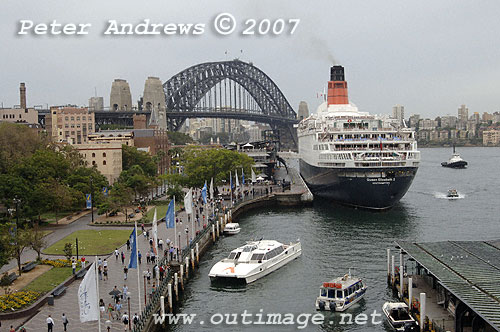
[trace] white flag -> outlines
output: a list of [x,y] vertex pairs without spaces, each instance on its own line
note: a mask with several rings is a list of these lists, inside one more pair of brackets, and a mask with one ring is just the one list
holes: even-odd
[[213,178],[211,178],[210,187],[210,199],[213,200],[214,198],[214,193],[213,182]]
[[79,287],[78,294],[79,305],[80,311],[80,322],[95,321],[99,319],[98,297],[97,292],[97,280],[96,276],[95,261],[89,269],[86,274]]
[[155,208],[152,226],[153,240],[153,249],[156,256],[158,256],[157,248],[158,238],[157,219],[157,212],[156,208]]
[[192,192],[191,187],[186,195],[185,194],[184,200],[184,204],[185,210],[187,214],[191,214],[193,213],[192,208],[192,203],[193,199],[192,196]]
[[256,175],[253,170],[252,168],[251,170],[251,179],[252,183],[255,183],[256,181]]
[[236,183],[236,187],[239,187],[239,182],[238,177],[237,170],[235,170],[235,175]]

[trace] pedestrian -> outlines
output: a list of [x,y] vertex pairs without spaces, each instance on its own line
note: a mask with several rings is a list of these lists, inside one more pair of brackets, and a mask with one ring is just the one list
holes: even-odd
[[16,332],[13,326],[11,324],[9,332]]
[[144,238],[147,238],[147,234],[145,230],[143,230],[143,234]]
[[105,266],[103,271],[103,275],[104,281],[107,281],[108,279],[108,268],[109,267]]
[[150,253],[149,250],[146,254],[146,261],[148,265],[150,262]]
[[49,314],[46,320],[48,328],[48,332],[53,332],[54,320],[52,319],[50,314]]
[[115,259],[117,262],[119,254],[117,247],[115,250]]
[[175,250],[174,247],[172,247],[169,249],[170,257],[170,261],[174,260],[173,259],[173,255]]
[[150,262],[153,263],[156,261],[156,256],[154,252],[152,252],[150,258]]
[[145,227],[143,222],[141,225],[141,229],[143,233],[145,231]]
[[127,331],[129,322],[129,318],[127,314],[127,312],[125,312],[122,317],[121,319],[124,325],[124,331]]
[[134,324],[135,325],[137,324],[139,320],[139,317],[136,312],[133,317],[132,321]]
[[142,255],[140,251],[138,251],[138,259],[140,265],[142,261]]
[[100,312],[101,316],[104,315],[105,311],[106,307],[105,309],[105,304],[103,300],[104,299],[100,299],[99,304]]
[[147,283],[150,284],[151,277],[151,273],[149,269],[149,267],[146,273]]
[[150,238],[149,234],[149,230],[147,231],[146,232],[146,236],[149,241],[149,236]]
[[161,239],[158,240],[158,245],[159,249],[163,250],[163,240]]
[[81,268],[84,269],[85,269],[86,265],[86,261],[85,257],[82,256],[81,261]]
[[69,322],[69,321],[66,315],[65,314],[64,312],[62,315],[62,321],[64,329],[64,332],[68,331],[67,330],[67,325]]
[[127,280],[128,268],[127,266],[124,266],[124,270],[123,268],[124,274],[124,280]]
[[117,320],[120,319],[122,306],[121,302],[118,299],[118,301],[115,305],[116,317]]
[[164,268],[162,264],[159,269],[159,273],[160,281],[163,281],[164,273]]
[[102,272],[102,268],[103,270],[102,265],[101,267],[99,264],[98,269],[99,280],[102,280],[102,274],[103,276]]
[[122,292],[123,296],[127,296],[128,291],[128,287],[124,284],[123,289],[122,287]]
[[150,247],[153,247],[153,239],[152,238],[150,239],[149,240]]
[[102,262],[101,258],[98,258],[98,266],[102,266]]
[[125,259],[125,255],[123,251],[121,252],[121,256],[122,266],[124,263]]
[[127,246],[127,250],[130,250],[130,239],[127,239],[127,243],[126,241]]
[[109,320],[112,320],[113,318],[113,313],[114,309],[112,304],[110,302],[108,305],[108,312]]
[[76,262],[73,258],[72,263],[72,271],[73,275],[76,274]]

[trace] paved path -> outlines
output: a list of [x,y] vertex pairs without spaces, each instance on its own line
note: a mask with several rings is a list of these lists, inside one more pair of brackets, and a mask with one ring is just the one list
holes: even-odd
[[[24,325],[27,331],[41,331],[46,329],[46,319],[50,313],[56,324],[54,331],[62,331],[62,323],[61,316],[64,312],[69,320],[68,331],[99,331],[97,322],[79,323],[79,310],[77,299],[78,288],[82,280],[78,280],[70,285],[63,296],[56,298],[54,306],[44,305],[37,314]],[[109,271],[109,280],[99,282],[100,297],[104,300],[105,304],[114,303],[112,297],[108,294],[116,284],[120,292],[125,284],[131,294],[130,304],[132,315],[139,312],[137,270],[129,269],[128,280],[124,280],[123,266],[120,259],[116,260],[113,255],[107,258]],[[90,228],[99,229],[100,227],[88,226],[90,219],[89,215],[49,235],[47,243],[53,243],[77,230]],[[144,282],[143,273],[149,269],[152,275],[153,264],[146,264],[146,253],[149,248],[149,241],[140,233],[138,239],[139,249],[142,254],[142,263],[139,267],[141,293],[140,302],[144,309]],[[187,240],[185,229],[188,228],[190,238],[192,231],[193,224],[187,221],[187,217],[185,211],[177,214],[178,221],[177,226],[177,240],[180,234],[181,247],[186,246]],[[165,244],[168,238],[173,242],[175,237],[173,229],[167,229],[164,222],[158,225],[159,239],[163,239]],[[123,323],[117,319],[108,321],[111,325],[111,331],[123,331],[124,327]],[[23,320],[1,322],[3,327],[9,327],[10,325],[19,326]],[[125,245],[118,249],[124,252],[126,257],[124,264],[128,264],[130,254]],[[106,331],[105,326],[105,321],[109,320],[109,316],[106,312],[101,321],[102,331]],[[32,253],[28,251],[22,261],[26,261],[34,258]],[[195,232],[203,228],[202,216],[200,224],[194,223]],[[127,301],[123,301],[122,314],[129,311]],[[151,277],[151,283],[145,286],[149,294],[151,286],[155,280]],[[94,260],[87,257],[89,263]],[[140,224],[137,231],[141,232]],[[101,227],[108,230],[111,227]],[[164,216],[158,216],[159,220]],[[133,226],[129,230],[133,232]]]

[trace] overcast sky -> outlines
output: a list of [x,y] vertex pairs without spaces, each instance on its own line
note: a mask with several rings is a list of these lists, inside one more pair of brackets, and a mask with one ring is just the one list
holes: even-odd
[[[98,96],[104,96],[105,106],[109,106],[109,95],[112,81],[116,78],[126,79],[130,84],[134,102],[142,95],[146,76],[159,76],[163,82],[187,67],[204,62],[230,59],[237,56],[246,61],[251,61],[275,81],[295,109],[301,100],[307,101],[311,110],[318,106],[317,92],[322,92],[329,77],[329,68],[333,61],[345,66],[350,98],[361,110],[373,113],[390,113],[393,105],[402,104],[406,109],[406,117],[415,112],[427,117],[457,113],[459,104],[466,104],[471,112],[491,112],[500,110],[500,2],[496,0],[470,1],[457,0],[435,1],[370,1],[344,0],[307,1],[237,0],[227,1],[205,0],[193,1],[141,0],[39,0],[5,1],[0,2],[0,42],[2,46],[0,66],[0,101],[6,108],[19,103],[18,82],[27,82],[28,105],[55,105],[68,104],[87,105],[96,88]],[[238,31],[243,30],[243,21],[249,18],[262,19],[297,18],[301,20],[294,35],[268,36],[243,36],[237,32],[227,37],[218,36],[212,29],[212,20],[221,12],[230,12],[238,21]],[[126,23],[139,23],[145,18],[154,23],[206,23],[206,32],[200,36],[103,36],[107,21],[113,19]],[[55,19],[62,23],[93,23],[88,36],[18,36],[19,20],[32,20],[36,23],[47,23]]]

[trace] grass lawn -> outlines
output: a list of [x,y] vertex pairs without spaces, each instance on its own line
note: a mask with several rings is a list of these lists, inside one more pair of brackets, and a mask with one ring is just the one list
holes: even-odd
[[[156,205],[157,213],[157,218],[158,220],[164,217],[165,216],[168,209],[168,205],[171,201],[165,201],[165,204],[160,205]],[[152,222],[155,208],[154,207],[148,211],[146,215],[146,219],[151,222]],[[178,211],[184,206],[176,202],[176,211]]]
[[76,255],[75,240],[78,237],[79,245],[79,256],[85,255],[88,256],[100,255],[113,252],[115,248],[119,247],[125,243],[129,237],[132,231],[131,229],[113,229],[109,230],[81,230],[74,232],[51,246],[47,248],[42,252],[45,254],[51,254],[64,255],[63,251],[65,243],[73,243],[73,255]]
[[36,278],[23,288],[24,291],[30,290],[42,293],[46,293],[50,291],[72,275],[72,271],[71,267],[65,267],[61,268],[53,268]]

